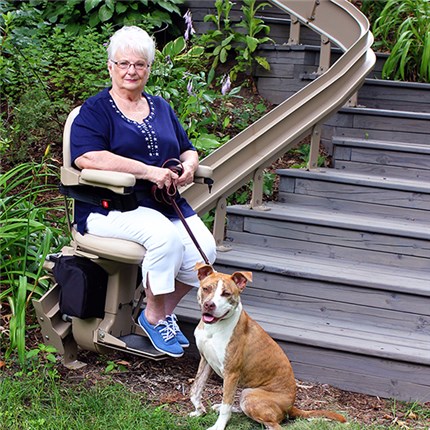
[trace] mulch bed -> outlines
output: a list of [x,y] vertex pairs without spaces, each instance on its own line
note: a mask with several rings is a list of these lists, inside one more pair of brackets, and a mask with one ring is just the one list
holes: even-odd
[[[198,367],[198,357],[189,353],[178,359],[169,359],[161,361],[154,361],[131,356],[117,355],[105,357],[89,352],[82,352],[80,359],[86,362],[87,366],[75,372],[61,367],[62,380],[68,384],[84,383],[90,386],[107,379],[123,384],[131,392],[143,394],[146,400],[154,406],[168,405],[170,412],[185,415],[192,411],[193,407],[189,399],[189,392]],[[430,413],[425,417],[409,412],[398,403],[394,409],[392,401],[373,396],[344,391],[326,384],[297,381],[298,388],[296,406],[302,409],[327,409],[341,412],[346,415],[349,421],[365,424],[370,424],[384,426],[397,425],[402,429],[430,429]],[[221,403],[222,395],[222,380],[215,374],[209,381],[205,389],[204,400],[208,404]],[[106,360],[115,361],[117,367],[123,366],[127,370],[105,373],[106,365]],[[422,405],[430,409],[430,402]]]

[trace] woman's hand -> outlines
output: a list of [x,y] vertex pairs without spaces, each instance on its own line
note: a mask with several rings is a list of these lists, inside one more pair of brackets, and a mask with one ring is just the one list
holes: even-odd
[[185,186],[191,184],[194,180],[194,174],[197,168],[199,163],[198,156],[197,152],[192,150],[183,152],[180,157],[183,169],[183,172],[176,182],[177,186]]
[[190,165],[186,164],[182,164],[183,168],[183,171],[181,176],[177,179],[176,184],[179,186],[185,186],[191,184],[194,180],[194,175],[195,169]]
[[148,171],[145,179],[146,179],[155,184],[159,189],[163,189],[164,187],[169,188],[173,184],[177,184],[178,182],[179,176],[174,172],[168,168],[163,168],[151,166],[147,166]]

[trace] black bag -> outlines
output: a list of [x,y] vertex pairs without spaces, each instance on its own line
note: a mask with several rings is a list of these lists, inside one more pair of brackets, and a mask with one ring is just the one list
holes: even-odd
[[103,318],[108,278],[107,272],[100,266],[89,259],[75,256],[61,256],[56,259],[53,271],[54,277],[60,288],[60,298],[59,305],[61,314],[78,317],[83,319],[88,318]]

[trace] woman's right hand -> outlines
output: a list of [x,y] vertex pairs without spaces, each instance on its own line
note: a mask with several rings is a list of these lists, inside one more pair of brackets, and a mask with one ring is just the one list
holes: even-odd
[[171,170],[167,168],[163,168],[152,166],[147,166],[148,172],[146,179],[151,182],[155,184],[159,189],[163,189],[164,187],[169,188],[172,184],[176,184],[176,182],[179,176]]

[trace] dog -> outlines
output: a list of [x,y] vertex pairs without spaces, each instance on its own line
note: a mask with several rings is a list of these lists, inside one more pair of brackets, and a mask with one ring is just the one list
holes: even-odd
[[202,314],[201,319],[195,331],[196,344],[201,357],[196,377],[191,389],[190,398],[195,408],[190,416],[200,416],[206,412],[202,402],[202,393],[208,379],[214,370],[223,380],[223,391],[222,404],[214,407],[220,411],[217,421],[209,430],[224,430],[231,416],[235,393],[238,386],[244,387],[240,399],[240,408],[247,416],[271,430],[281,430],[280,424],[285,418],[310,417],[323,417],[341,422],[347,422],[341,414],[325,410],[313,411],[301,410],[294,406],[296,391],[295,377],[289,360],[278,344],[243,310],[240,295],[247,283],[252,281],[252,272],[236,272],[230,275],[217,272],[209,265],[197,263],[195,267],[200,283],[197,295]]

